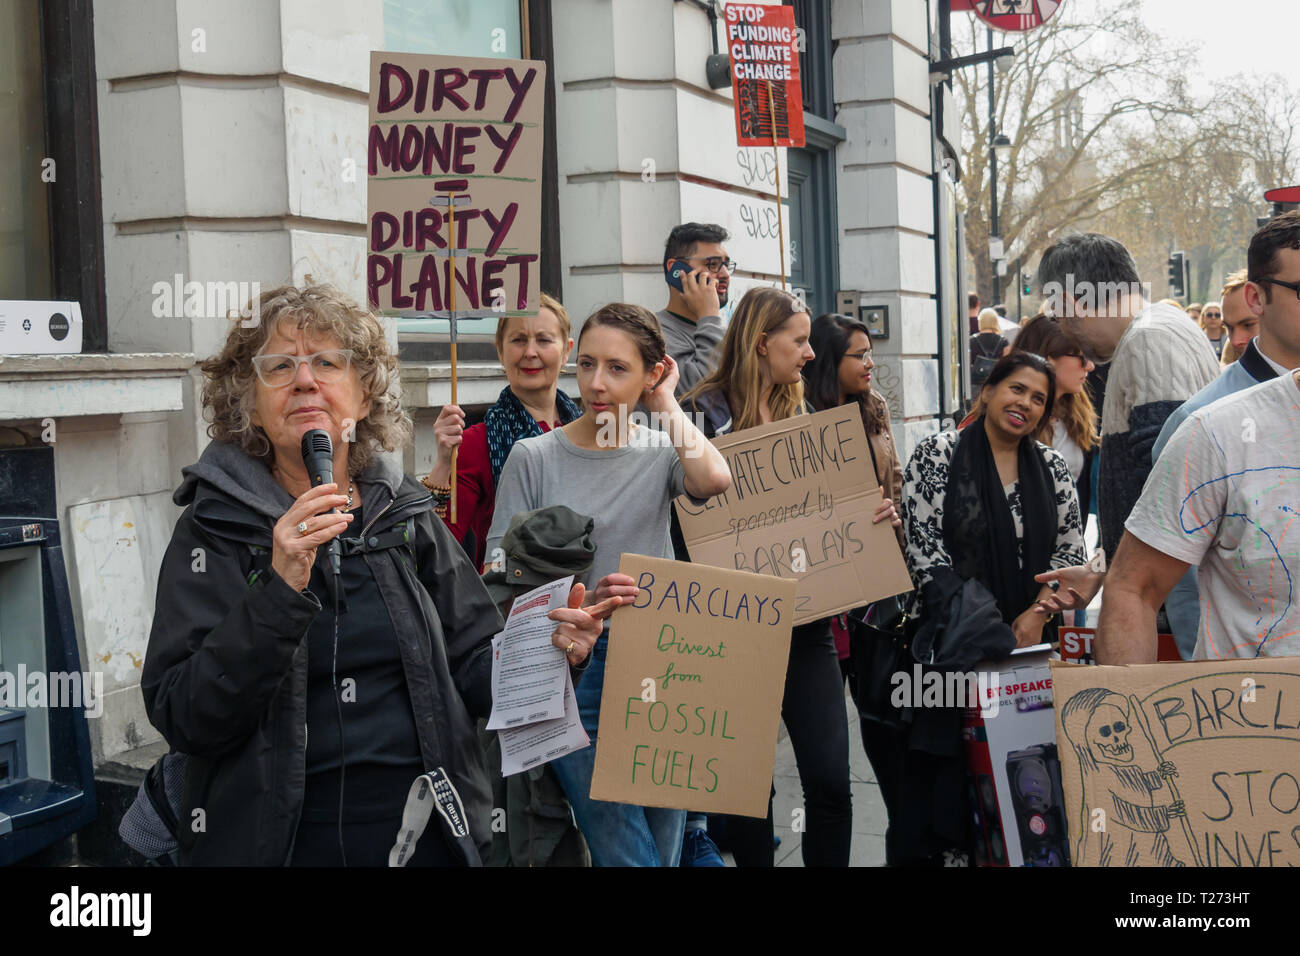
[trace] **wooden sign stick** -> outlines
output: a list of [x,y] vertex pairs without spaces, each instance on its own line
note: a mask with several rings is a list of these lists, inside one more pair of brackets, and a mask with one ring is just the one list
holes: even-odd
[[784,241],[782,200],[780,186],[780,174],[779,153],[777,145],[777,140],[774,101],[771,81],[765,81],[769,103],[769,111],[772,133],[772,142],[774,153],[778,219],[778,235],[781,270],[782,290],[787,289],[787,280]]
[[[454,213],[454,201],[456,197],[452,195],[448,204],[449,220],[451,279],[448,290],[448,302],[450,337],[450,382],[451,404],[458,405],[458,374],[456,320],[456,285],[454,271],[456,240],[456,227]],[[452,451],[450,478],[451,497],[450,502],[450,517],[453,524],[457,523],[457,474],[459,445]]]
[[[435,197],[433,205],[445,204],[448,212],[449,236],[448,260],[449,264],[447,290],[447,308],[450,333],[450,403],[458,405],[458,372],[455,262],[457,243],[456,223],[454,213],[455,206],[468,203],[471,197],[466,193],[456,196],[456,190],[467,185],[465,180],[435,184],[435,189],[448,191],[446,195]],[[457,521],[457,480],[458,446],[452,452],[449,482],[450,488],[449,517],[454,525]]]

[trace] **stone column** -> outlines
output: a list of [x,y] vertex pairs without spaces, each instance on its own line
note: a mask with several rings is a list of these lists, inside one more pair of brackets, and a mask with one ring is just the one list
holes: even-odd
[[940,412],[934,233],[934,204],[932,188],[932,134],[928,64],[929,36],[925,4],[914,0],[833,0],[831,33],[838,44],[833,63],[837,122],[849,131],[848,141],[838,148],[838,209],[841,234],[841,287],[865,291],[864,304],[889,306],[890,338],[875,344],[876,384],[889,401],[900,452],[906,457],[917,441],[936,429],[935,415]]

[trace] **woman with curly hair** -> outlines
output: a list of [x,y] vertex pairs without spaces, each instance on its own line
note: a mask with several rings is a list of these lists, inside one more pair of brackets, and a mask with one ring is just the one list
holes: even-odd
[[[261,295],[258,322],[233,326],[221,352],[201,365],[211,441],[172,497],[183,508],[163,561],[142,684],[147,713],[174,750],[188,755],[180,819],[186,825],[201,808],[204,827],[180,826],[180,862],[214,865],[385,865],[392,855],[411,865],[477,865],[489,841],[490,793],[473,719],[490,713],[490,640],[503,623],[477,572],[435,513],[430,493],[401,469],[395,452],[410,439],[411,425],[399,402],[398,364],[375,317],[328,286],[282,287]],[[579,609],[585,589],[576,585],[568,609],[553,610],[555,644],[580,663],[600,633],[601,607]],[[312,486],[301,452],[303,435],[314,428],[330,434],[335,482]],[[407,801],[419,792],[444,795],[423,836],[399,848],[404,809],[427,811],[429,802]],[[341,541],[336,571],[326,554],[334,539]]]

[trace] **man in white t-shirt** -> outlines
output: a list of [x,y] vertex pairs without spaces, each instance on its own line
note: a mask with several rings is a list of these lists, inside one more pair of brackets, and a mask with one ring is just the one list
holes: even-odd
[[1223,398],[1194,413],[1180,426],[1159,457],[1130,516],[1106,585],[1097,638],[1098,661],[1107,664],[1155,662],[1156,658],[1156,613],[1170,590],[1192,564],[1198,565],[1201,614],[1195,659],[1300,655],[1300,454],[1300,372],[1294,372]]

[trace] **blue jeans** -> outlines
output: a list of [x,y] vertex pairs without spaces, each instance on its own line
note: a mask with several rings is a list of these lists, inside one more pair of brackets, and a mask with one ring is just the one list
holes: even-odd
[[576,821],[586,840],[595,866],[677,866],[681,852],[686,812],[681,810],[639,806],[591,799],[589,795],[595,760],[596,738],[607,647],[606,633],[598,641],[592,652],[592,660],[576,689],[580,717],[585,729],[592,738],[592,746],[559,758],[551,763],[572,807]]

